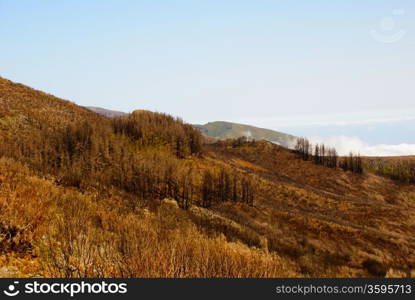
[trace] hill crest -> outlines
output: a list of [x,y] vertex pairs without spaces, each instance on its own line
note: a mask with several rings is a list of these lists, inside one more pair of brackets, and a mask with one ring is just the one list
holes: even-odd
[[221,139],[232,139],[237,138],[242,136],[246,137],[250,139],[259,140],[266,140],[268,141],[290,149],[293,147],[297,139],[295,136],[288,134],[268,129],[253,126],[244,124],[228,122],[224,121],[217,121],[213,122],[210,122],[204,125],[193,125],[203,133],[211,137]]

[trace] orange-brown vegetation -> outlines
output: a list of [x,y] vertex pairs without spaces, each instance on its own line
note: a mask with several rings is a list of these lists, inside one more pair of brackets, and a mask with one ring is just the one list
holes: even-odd
[[375,158],[365,158],[365,167],[369,170],[379,175],[387,177],[406,183],[415,184],[415,158],[410,156],[408,157]]
[[71,103],[0,78],[0,275],[8,272],[18,276],[95,277],[314,277],[411,276],[415,269],[415,186],[371,173],[358,174],[300,159],[294,152],[264,141],[251,142],[242,140],[204,142],[204,137],[190,126],[170,116],[144,111],[137,111],[125,117],[111,119],[97,115]]

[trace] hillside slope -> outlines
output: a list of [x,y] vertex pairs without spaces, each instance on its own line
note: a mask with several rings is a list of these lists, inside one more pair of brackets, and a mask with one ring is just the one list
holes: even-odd
[[0,269],[11,270],[19,276],[109,277],[320,277],[415,276],[415,185],[401,183],[369,172],[359,175],[318,165],[299,159],[294,152],[265,141],[235,143],[231,141],[204,141],[202,135],[190,125],[170,116],[146,111],[136,111],[124,117],[113,119],[98,115],[74,104],[0,78],[0,233]]
[[77,105],[69,101],[59,99],[51,95],[8,80],[0,77],[0,113],[1,121],[0,126],[12,128],[23,127],[30,127],[30,129],[38,129],[44,126],[62,127],[80,120],[91,119],[95,119],[100,118],[87,109]]
[[292,148],[297,138],[288,134],[267,129],[260,128],[248,125],[234,123],[228,122],[218,121],[216,122],[211,122],[204,125],[194,125],[195,127],[208,136],[220,139],[233,139],[238,138],[243,136],[257,140],[266,140],[280,145],[287,148]]

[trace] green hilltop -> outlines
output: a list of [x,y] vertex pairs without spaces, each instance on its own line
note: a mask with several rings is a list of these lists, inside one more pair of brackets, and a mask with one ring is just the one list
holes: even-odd
[[243,136],[257,140],[266,140],[280,145],[284,147],[289,148],[294,144],[296,140],[295,136],[273,130],[260,128],[248,125],[241,124],[221,121],[215,122],[210,122],[204,125],[194,125],[194,127],[198,129],[203,133],[208,136],[215,138],[222,139],[228,139],[237,138]]

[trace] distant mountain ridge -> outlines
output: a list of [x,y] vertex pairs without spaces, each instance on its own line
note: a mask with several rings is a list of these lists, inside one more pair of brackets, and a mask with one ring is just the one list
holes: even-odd
[[94,112],[104,116],[112,118],[116,117],[120,117],[128,115],[127,113],[119,111],[112,110],[106,109],[99,107],[85,107],[88,109]]
[[280,145],[286,148],[292,148],[297,138],[295,136],[280,132],[268,129],[260,128],[248,125],[228,122],[220,121],[215,122],[210,122],[204,125],[194,125],[194,127],[198,129],[203,133],[208,136],[220,139],[228,139],[237,138],[243,136],[257,140],[266,140]]

